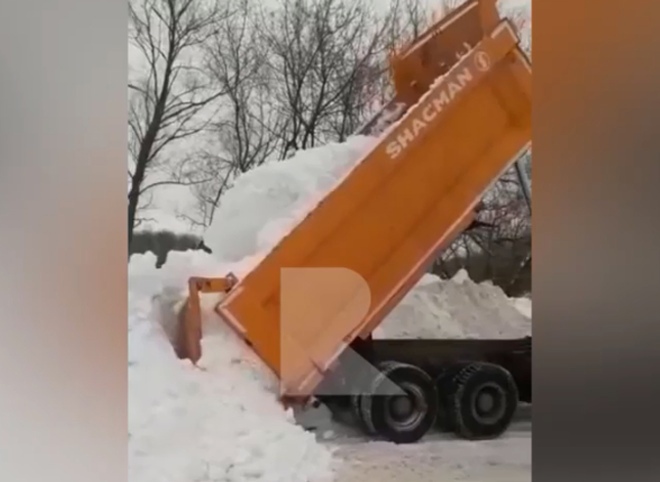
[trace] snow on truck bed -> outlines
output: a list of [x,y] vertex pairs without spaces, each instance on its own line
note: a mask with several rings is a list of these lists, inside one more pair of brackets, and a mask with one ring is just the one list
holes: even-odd
[[531,301],[525,298],[517,299],[508,298],[501,289],[488,282],[478,284],[471,280],[465,271],[461,270],[450,280],[443,280],[434,275],[427,274],[390,314],[373,334],[377,338],[510,338],[531,336]]
[[[315,436],[295,424],[292,413],[286,412],[276,399],[277,382],[255,355],[211,312],[213,297],[203,299],[205,318],[201,370],[177,359],[169,343],[167,333],[172,327],[156,309],[154,297],[167,304],[184,293],[189,276],[221,276],[231,271],[241,276],[253,268],[268,251],[313,208],[323,195],[344,177],[374,144],[374,138],[354,137],[344,144],[334,144],[302,152],[287,161],[263,165],[241,176],[225,195],[204,240],[215,254],[201,252],[171,253],[163,269],[155,269],[155,257],[150,254],[132,256],[129,266],[129,375],[129,480],[133,482],[253,481],[272,482],[323,481],[333,476],[334,458],[330,446],[317,442]],[[531,323],[500,290],[489,284],[476,285],[461,274],[447,282],[428,274],[382,325],[376,336],[407,337],[475,336],[494,337],[522,336],[530,332]]]

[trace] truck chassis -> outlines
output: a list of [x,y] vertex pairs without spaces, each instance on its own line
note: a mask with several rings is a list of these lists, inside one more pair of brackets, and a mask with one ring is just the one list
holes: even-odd
[[[370,338],[353,342],[352,349],[378,369],[369,373],[369,380],[365,380],[364,373],[358,373],[340,358],[337,368],[320,386],[319,393],[342,393],[353,393],[349,395],[318,395],[316,399],[327,406],[336,418],[343,418],[348,411],[366,434],[396,443],[415,443],[434,428],[444,432],[452,432],[461,438],[476,440],[496,438],[507,430],[515,414],[519,402],[531,403],[531,368],[532,338],[506,339],[376,339]],[[402,389],[402,394],[379,394],[379,389],[386,378]]]

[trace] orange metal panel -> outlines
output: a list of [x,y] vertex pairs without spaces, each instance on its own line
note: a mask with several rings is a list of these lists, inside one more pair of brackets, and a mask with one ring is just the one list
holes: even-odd
[[469,0],[430,27],[411,44],[391,58],[391,69],[398,100],[413,104],[426,91],[437,77],[446,73],[458,60],[457,55],[465,54],[495,28],[500,20],[495,0]]
[[[474,208],[484,193],[531,142],[531,67],[517,45],[517,37],[508,21],[502,21],[445,75],[402,119],[347,178],[248,275],[231,292],[218,306],[218,312],[243,334],[256,352],[279,377],[288,395],[311,394],[345,344],[372,331],[422,275],[427,265],[469,222]],[[360,275],[369,287],[371,298],[366,316],[357,323],[337,315],[357,296],[351,289],[334,292],[324,317],[301,320],[299,326],[287,326],[287,331],[298,343],[282,338],[280,313],[281,269],[290,267],[334,267],[347,268]],[[287,371],[282,372],[281,357],[284,348],[287,358]]]

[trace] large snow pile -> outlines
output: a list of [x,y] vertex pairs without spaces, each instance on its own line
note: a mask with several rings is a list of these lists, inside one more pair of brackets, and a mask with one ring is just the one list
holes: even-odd
[[525,297],[518,298],[512,298],[511,300],[515,308],[521,313],[528,318],[532,319],[532,302],[531,298]]
[[338,184],[352,169],[376,144],[376,138],[363,136],[353,136],[343,144],[333,143],[299,152],[291,158],[283,161],[267,163],[240,176],[231,188],[222,197],[220,207],[216,210],[212,224],[204,235],[204,243],[227,262],[236,262],[259,253],[267,253],[285,235],[303,219],[328,191]]
[[205,274],[221,268],[207,253],[171,253],[163,270],[154,269],[155,260],[152,254],[134,256],[129,266],[129,318],[128,322],[129,370],[129,480],[133,482],[247,481],[288,482],[324,481],[333,475],[332,454],[328,448],[317,443],[314,436],[295,424],[292,413],[285,411],[276,398],[277,382],[250,350],[221,322],[212,316],[206,305],[202,359],[199,363],[201,370],[176,358],[164,329],[157,321],[161,314],[154,312],[153,295],[183,288],[187,277],[194,274]]
[[416,286],[389,315],[373,335],[379,338],[511,338],[531,336],[531,300],[529,307],[529,316],[525,312],[525,301],[508,298],[502,290],[489,282],[476,283],[470,279],[465,271],[459,271],[451,280],[443,280],[432,274],[425,275]]
[[325,192],[341,181],[374,144],[373,138],[355,137],[343,145],[334,144],[302,152],[287,161],[264,165],[240,177],[223,198],[212,225],[203,239],[214,252],[213,256],[203,252],[170,253],[166,264],[157,271],[151,254],[131,257],[129,270],[129,480],[136,482],[244,481],[249,480],[275,482],[321,481],[331,476],[333,468],[332,451],[316,442],[314,435],[296,425],[292,413],[284,410],[277,400],[277,381],[256,356],[212,311],[212,304],[203,306],[204,321],[203,356],[199,363],[202,371],[176,358],[169,340],[177,327],[162,307],[176,308],[175,303],[184,294],[189,276],[221,276],[231,271],[242,277],[293,227],[321,200]]

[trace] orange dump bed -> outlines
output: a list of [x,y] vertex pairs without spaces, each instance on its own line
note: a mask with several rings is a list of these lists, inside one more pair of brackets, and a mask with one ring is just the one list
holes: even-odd
[[[434,83],[428,78],[421,101],[410,107],[397,125],[384,135],[378,145],[363,159],[358,167],[245,278],[239,281],[217,308],[219,313],[239,332],[280,379],[286,396],[310,395],[345,347],[358,336],[368,336],[420,278],[431,261],[471,222],[474,208],[484,193],[531,143],[531,65],[518,46],[518,39],[508,20],[500,20],[491,10],[478,12],[482,4],[475,0],[463,7],[464,20],[451,17],[444,22],[472,24],[470,48],[457,62],[458,35],[449,35],[454,53],[453,66],[431,65],[447,73]],[[424,79],[421,70],[430,68],[416,56],[414,44],[393,65],[403,101],[419,100],[419,95],[405,89],[406,69],[419,70],[414,77]],[[441,24],[437,39],[444,33]]]

